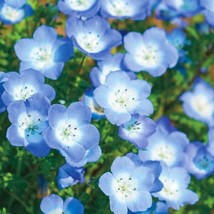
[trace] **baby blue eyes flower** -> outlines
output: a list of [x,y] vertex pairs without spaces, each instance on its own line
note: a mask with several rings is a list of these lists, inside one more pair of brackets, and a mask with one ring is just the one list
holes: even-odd
[[44,78],[39,72],[32,70],[24,70],[26,71],[21,71],[20,74],[18,73],[13,72],[11,73],[8,81],[3,85],[5,90],[2,96],[3,103],[8,106],[10,103],[18,100],[22,100],[24,101],[26,100],[33,95],[37,93],[39,93],[45,96],[51,101],[55,98],[55,90],[50,86],[46,84],[44,84]]
[[202,179],[209,176],[214,174],[214,127],[213,127],[209,129],[208,136],[208,144],[203,144],[199,142],[194,142],[189,144],[186,149],[186,152],[188,156],[188,160],[185,167],[188,171],[189,173],[193,175],[198,179]]
[[211,25],[212,26],[214,26],[214,2],[211,0],[200,0],[200,4],[203,8],[204,10],[203,12],[205,16],[207,23]]
[[8,129],[6,134],[7,138],[11,144],[11,145],[16,146],[23,146],[30,152],[34,155],[39,157],[43,157],[48,155],[50,149],[47,145],[44,139],[44,134],[47,130],[48,126],[48,110],[50,106],[50,103],[48,99],[44,97],[39,94],[35,94],[25,101],[17,101],[10,104],[8,108],[8,115],[9,119],[12,124]]
[[58,7],[61,12],[67,15],[71,15],[70,16],[75,14],[81,16],[87,17],[91,17],[95,15],[98,11],[100,6],[99,7],[100,3],[99,0],[59,0],[58,3]]
[[171,20],[177,18],[187,17],[191,17],[201,12],[201,8],[199,4],[199,0],[181,0],[177,1],[171,0],[165,0],[167,1],[163,1],[159,4],[157,9],[156,12],[158,14],[158,18],[166,20]]
[[59,150],[62,155],[66,158],[67,163],[73,166],[79,167],[84,165],[88,162],[93,162],[98,160],[101,154],[101,150],[99,146],[99,133],[96,127],[90,124],[91,118],[91,112],[89,108],[85,104],[81,102],[77,102],[72,104],[67,108],[62,105],[56,104],[52,106],[49,111],[49,121],[50,127],[47,132],[45,137],[48,145],[52,148]]
[[85,171],[84,168],[80,167],[79,168],[77,167],[70,166],[70,165],[66,163],[67,164],[62,165],[58,170],[57,178],[58,188],[61,189],[65,188],[69,186],[72,186],[80,182],[81,183],[83,183],[85,179],[84,180],[84,175]]
[[145,31],[143,35],[139,33],[135,32],[131,32],[127,34],[124,38],[124,46],[128,53],[126,54],[124,59],[124,63],[127,67],[129,69],[136,72],[143,71],[147,72],[154,77],[159,76],[166,72],[166,68],[171,68],[175,66],[178,60],[178,52],[169,42],[167,38],[164,30],[154,27]]
[[148,144],[145,148],[145,150],[143,150],[139,151],[139,157],[142,161],[151,160],[155,161],[155,160],[163,162],[168,166],[170,167],[177,166],[183,166],[186,159],[186,155],[184,151],[189,142],[187,136],[183,133],[177,131],[167,132],[163,128],[159,129],[157,125],[156,131],[155,133],[151,135],[148,139]]
[[101,84],[105,84],[106,77],[110,72],[115,71],[122,70],[124,69],[124,65],[123,67],[122,62],[124,55],[120,53],[118,53],[114,55],[107,55],[103,60],[98,62],[98,66],[93,68],[92,69],[90,73],[90,78],[94,87],[98,87]]
[[68,36],[69,37],[73,39],[73,42],[76,48],[77,48],[81,51],[94,59],[103,59],[109,52],[112,48],[121,44],[122,42],[122,38],[119,32],[115,30],[110,28],[110,24],[104,19],[100,17],[96,16],[95,17],[88,19],[84,21],[81,20],[73,17],[68,20],[66,26],[66,32]]
[[26,4],[26,0],[19,0],[21,1],[13,0],[1,0],[0,3],[0,21],[1,21],[5,24],[14,24],[20,22],[24,17],[25,16],[30,16],[33,12],[33,11],[30,5]]
[[179,206],[183,206],[186,204],[193,204],[197,202],[198,198],[197,194],[187,188],[189,183],[190,183],[190,177],[187,172],[184,168],[178,167],[168,168],[164,163],[162,166],[162,171],[159,178],[163,185],[164,186],[161,191],[152,194],[156,197],[158,197],[159,200],[164,201],[166,202],[167,206],[177,210],[181,207]]
[[149,118],[145,117],[146,116],[133,115],[131,120],[119,127],[119,131],[118,134],[121,138],[129,141],[135,145],[138,149],[142,149],[146,147],[148,143],[147,138],[152,135],[155,131],[155,126],[156,128],[155,122]]
[[207,83],[202,79],[198,78],[194,83],[191,91],[188,91],[183,94],[180,99],[183,103],[183,107],[184,111],[188,116],[205,123],[211,126],[214,124],[214,90],[212,86]]
[[44,197],[42,201],[41,200],[40,208],[43,214],[82,214],[84,213],[84,208],[80,201],[72,197],[68,197],[63,203],[63,199],[59,196],[55,194],[51,194],[51,195]]
[[5,72],[0,72],[0,113],[5,111],[6,109],[5,103],[4,105],[2,98],[1,97],[4,92],[4,89],[3,84],[9,80],[9,77],[11,73],[12,73],[14,72],[3,73]]
[[111,168],[111,172],[104,173],[100,178],[99,183],[99,188],[103,191],[105,195],[109,196],[110,200],[110,207],[112,211],[116,214],[127,214],[128,209],[134,212],[140,211],[144,211],[152,205],[152,198],[150,193],[150,189],[152,185],[154,180],[154,176],[152,172],[148,168],[141,166],[136,166],[132,160],[127,157],[117,157],[112,164]]
[[97,103],[103,108],[107,119],[113,124],[119,126],[131,120],[131,116],[134,114],[144,115],[147,116],[153,113],[153,106],[151,102],[146,98],[150,95],[151,89],[150,84],[143,80],[132,80],[126,72],[120,71],[116,71],[108,74],[105,85],[101,85],[94,90],[94,98]]
[[142,20],[146,18],[150,13],[151,8],[149,0],[140,0],[142,1],[136,0],[113,0],[115,1],[109,0],[102,0],[101,3],[101,14],[103,17],[112,18],[122,19],[127,18],[135,20]]
[[18,41],[15,45],[15,50],[16,54],[21,61],[20,70],[33,69],[38,71],[44,76],[51,79],[56,79],[60,76],[65,62],[73,55],[73,48],[72,43],[68,40],[61,39],[57,39],[57,33],[53,28],[49,27],[43,25],[37,28],[33,35],[33,39],[26,38]]

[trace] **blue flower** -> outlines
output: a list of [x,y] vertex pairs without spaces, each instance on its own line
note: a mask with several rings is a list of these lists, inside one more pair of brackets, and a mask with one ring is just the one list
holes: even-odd
[[82,102],[72,103],[68,108],[62,105],[56,104],[51,106],[48,117],[49,117],[49,121],[50,127],[47,132],[45,137],[48,145],[52,148],[59,150],[61,154],[65,157],[68,164],[78,167],[85,165],[88,162],[94,162],[98,160],[101,154],[101,150],[99,146],[99,133],[96,127],[90,124],[91,118],[91,112],[89,108]]
[[133,115],[130,121],[127,122],[119,127],[119,131],[118,134],[122,139],[127,140],[134,144],[138,149],[142,149],[146,147],[148,143],[147,138],[152,135],[155,131],[155,129],[156,125],[154,121],[144,116],[137,115]]
[[68,60],[73,54],[73,47],[71,41],[64,39],[57,39],[57,33],[53,28],[42,25],[36,29],[33,35],[33,39],[26,38],[18,41],[15,45],[15,50],[16,54],[21,61],[20,70],[33,69],[39,71],[44,76],[51,79],[57,79],[61,74],[64,64],[64,62]]
[[[124,54],[118,53],[114,55],[107,55],[103,60],[98,62],[98,67],[93,67],[90,73],[90,78],[94,87],[98,87],[101,84],[105,84],[106,78],[106,77],[109,73],[114,71],[123,70],[123,71],[126,69],[123,64],[123,62]],[[127,74],[129,74],[132,79],[135,79],[136,77],[134,73],[132,72],[127,72]]]
[[208,144],[203,144],[200,142],[194,142],[189,144],[186,149],[186,152],[188,156],[188,159],[185,167],[189,173],[193,175],[198,179],[202,179],[209,176],[214,174],[214,146],[214,128],[210,128],[209,133],[209,139]]
[[188,185],[190,182],[190,177],[186,170],[185,169],[181,167],[177,167],[169,168],[164,164],[162,166],[162,171],[159,178],[163,185],[164,186],[161,191],[152,194],[156,197],[158,197],[159,200],[164,201],[166,202],[167,206],[177,210],[181,207],[179,206],[183,206],[186,204],[193,204],[197,202],[198,200],[198,195],[192,191],[188,189],[187,190]]
[[41,211],[45,214],[55,214],[59,213],[72,214],[83,214],[84,212],[84,208],[80,201],[72,197],[67,198],[64,203],[63,200],[60,196],[59,196],[55,194],[51,194],[51,195],[44,197],[41,202],[40,207]]
[[164,162],[167,166],[171,167],[176,166],[183,166],[185,162],[186,158],[186,154],[185,151],[184,151],[189,142],[188,138],[187,138],[186,134],[183,133],[178,131],[167,131],[165,127],[161,123],[160,128],[158,124],[157,125],[156,132],[149,137],[148,140],[148,144],[145,148],[144,150],[140,150],[139,153],[139,157],[142,161],[153,160]]
[[26,0],[19,0],[21,1],[13,0],[0,0],[0,21],[1,21],[5,24],[14,24],[20,22],[26,15],[26,17],[31,15],[33,12],[33,11],[30,5],[26,4]]
[[100,3],[99,0],[89,0],[85,1],[73,0],[59,0],[58,3],[58,7],[61,12],[67,15],[71,15],[70,16],[75,14],[81,16],[87,17],[91,17],[95,15],[98,11],[100,7]]
[[140,0],[142,1],[136,0],[113,0],[115,1],[107,0],[102,0],[101,3],[101,11],[100,11],[102,16],[108,18],[116,18],[123,19],[127,18],[135,20],[143,20],[149,15],[150,15],[151,6],[149,0]]
[[80,167],[79,168],[77,167],[70,166],[70,165],[66,163],[67,164],[62,165],[58,170],[57,178],[58,188],[61,189],[65,188],[69,186],[72,186],[80,182],[80,183],[84,182],[84,175],[85,171],[84,168]]
[[3,73],[5,72],[0,72],[0,113],[5,111],[6,109],[6,107],[4,103],[3,102],[1,97],[4,92],[4,89],[3,84],[10,79],[9,78],[9,77],[11,73],[12,73],[14,72]]
[[3,94],[2,95],[2,99],[5,105],[7,106],[12,102],[19,100],[24,100],[24,101],[33,95],[37,93],[39,93],[45,96],[51,101],[55,98],[55,90],[50,86],[46,84],[44,84],[44,78],[39,72],[32,70],[24,70],[26,71],[21,71],[19,75],[19,73],[13,72],[9,75],[9,80],[3,85],[5,90]]
[[150,193],[150,189],[154,181],[154,176],[151,171],[147,168],[142,166],[136,166],[132,160],[127,157],[117,157],[112,164],[111,169],[111,173],[107,172],[102,175],[99,180],[99,188],[103,191],[105,195],[109,196],[110,200],[110,207],[112,211],[116,214],[127,214],[128,209],[133,212],[144,211],[149,208],[152,204],[152,198]]
[[179,50],[181,50],[184,46],[186,42],[186,35],[182,29],[178,28],[176,28],[167,35],[169,41],[173,46]]
[[7,138],[11,144],[11,145],[16,146],[23,146],[30,152],[34,155],[39,157],[43,157],[48,155],[50,149],[47,145],[44,139],[44,135],[47,130],[48,126],[48,110],[50,106],[50,102],[47,98],[42,96],[39,94],[35,94],[28,99],[24,102],[23,100],[14,102],[9,105],[7,111],[8,109],[8,115],[9,119],[12,124],[7,130],[7,135],[6,133]]
[[110,28],[110,24],[104,19],[98,16],[95,16],[95,17],[88,19],[84,21],[81,20],[73,17],[68,20],[66,26],[66,31],[67,35],[73,39],[73,42],[76,48],[77,48],[84,53],[88,55],[94,59],[103,59],[109,52],[112,48],[121,44],[122,42],[122,38],[119,32]]
[[92,88],[88,88],[90,89],[87,89],[81,99],[81,101],[83,101],[90,109],[92,113],[92,119],[99,120],[103,118],[105,118],[104,109],[103,109],[98,105],[94,99],[93,92],[94,89]]
[[166,20],[171,20],[178,17],[191,17],[201,12],[201,8],[199,4],[199,0],[182,0],[176,1],[172,0],[168,0],[166,1],[162,1],[158,6],[156,12],[158,16],[158,18]]
[[113,124],[119,126],[131,120],[131,116],[134,114],[138,114],[147,116],[153,113],[153,106],[151,102],[146,98],[150,95],[151,89],[150,84],[143,80],[132,80],[126,72],[120,71],[116,71],[108,74],[107,76],[105,85],[101,85],[94,90],[94,98],[97,103],[103,108],[107,119]]
[[190,117],[205,123],[209,125],[210,126],[214,125],[214,88],[202,79],[198,78],[194,83],[191,91],[188,91],[183,94],[180,98],[180,99],[183,103],[183,108],[185,113]]
[[143,71],[147,71],[151,75],[156,77],[161,75],[166,72],[167,67],[171,68],[175,66],[178,60],[178,52],[168,41],[165,31],[156,27],[154,27],[145,31],[143,35],[139,33],[135,32],[131,32],[127,34],[124,38],[124,46],[128,53],[126,54],[124,59],[124,63],[127,67],[129,69],[136,72]]
[[214,2],[211,0],[200,0],[200,4],[204,9],[203,13],[204,13],[207,23],[211,25],[212,26],[214,26]]

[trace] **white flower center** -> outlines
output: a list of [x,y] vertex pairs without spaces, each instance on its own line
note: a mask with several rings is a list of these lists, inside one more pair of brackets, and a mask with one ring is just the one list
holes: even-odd
[[191,101],[192,108],[200,115],[206,117],[211,117],[213,115],[214,111],[214,105],[212,101],[213,100],[208,100],[207,97],[200,95],[196,95],[198,96],[194,96]]
[[66,4],[71,8],[74,10],[80,11],[84,11],[90,9],[90,7],[92,7],[96,0],[65,0],[65,4]]
[[19,132],[20,136],[24,138],[25,136],[27,139],[31,139],[34,135],[34,137],[37,137],[37,141],[41,140],[43,138],[42,136],[43,132],[43,128],[41,127],[44,120],[38,112],[32,112],[28,114],[24,113],[21,114],[18,119],[19,128]]
[[174,163],[176,155],[176,153],[174,149],[171,145],[165,143],[161,143],[160,141],[159,145],[156,145],[156,146],[152,148],[152,160],[164,161],[168,166],[170,166]]
[[121,86],[123,87],[117,88],[110,94],[109,98],[109,102],[113,108],[117,111],[121,112],[126,111],[134,105],[137,99],[137,93],[133,89],[129,89],[125,87]]
[[145,67],[150,67],[148,68],[152,67],[150,68],[157,66],[160,62],[160,53],[158,49],[159,48],[154,47],[150,45],[146,46],[144,46],[140,48],[136,56],[136,59],[138,63]]
[[33,50],[32,50],[31,54],[31,58],[32,60],[34,65],[38,68],[50,67],[53,63],[53,52],[51,47],[47,47],[45,48],[37,48]]
[[56,129],[56,133],[55,134],[58,140],[63,144],[69,148],[71,145],[72,147],[72,142],[78,142],[81,136],[81,133],[79,129],[76,121],[60,121]]
[[115,179],[112,185],[114,191],[117,198],[121,201],[129,200],[133,200],[139,194],[137,193],[138,187],[138,182],[136,182],[136,180],[131,177],[127,175],[121,175],[119,178]]
[[124,0],[115,0],[117,1],[113,0],[115,1],[109,1],[107,5],[106,6],[107,10],[111,15],[116,16],[129,16],[133,15],[134,11],[133,5],[135,4],[130,4],[128,1]]
[[20,19],[24,16],[24,11],[22,9],[18,9],[8,6],[10,5],[4,4],[0,12],[1,15],[6,19],[12,22],[14,22]]
[[95,53],[100,51],[104,49],[103,43],[100,39],[100,35],[98,34],[96,34],[92,32],[88,32],[87,34],[79,34],[77,37],[77,41],[81,48],[82,48],[87,51],[91,53]]
[[179,184],[173,179],[166,177],[162,178],[160,178],[161,182],[162,182],[164,187],[163,188],[159,193],[159,194],[165,198],[170,199],[174,199],[178,198],[180,193],[179,192]]
[[27,99],[34,94],[38,92],[37,91],[32,85],[26,85],[24,86],[19,86],[15,88],[14,87],[14,92],[13,96],[14,100],[25,100]]

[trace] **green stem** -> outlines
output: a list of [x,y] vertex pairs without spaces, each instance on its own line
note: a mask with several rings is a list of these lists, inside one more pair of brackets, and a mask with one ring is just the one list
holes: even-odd
[[86,55],[83,56],[78,68],[75,72],[75,74],[79,74],[80,71],[83,65],[84,61],[86,57]]
[[17,196],[13,193],[9,191],[6,189],[3,190],[8,194],[15,200],[19,202],[25,209],[27,212],[29,209],[27,205],[26,205],[24,201],[23,201]]

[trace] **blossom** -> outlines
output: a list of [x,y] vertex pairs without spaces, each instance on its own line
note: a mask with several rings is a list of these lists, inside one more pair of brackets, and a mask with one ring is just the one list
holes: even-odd
[[189,144],[185,150],[188,156],[188,160],[186,163],[185,167],[189,173],[193,175],[198,179],[202,179],[209,176],[214,174],[214,148],[213,150],[214,142],[213,136],[214,132],[214,128],[210,128],[209,133],[208,132],[209,137],[208,144],[203,144],[200,142],[193,142]]
[[158,161],[164,162],[167,166],[171,167],[176,166],[183,166],[186,160],[186,155],[185,151],[184,151],[189,142],[188,138],[187,138],[186,134],[183,133],[178,131],[172,131],[172,129],[169,130],[171,131],[167,131],[166,128],[169,124],[164,126],[161,122],[160,125],[157,124],[156,130],[154,134],[151,135],[148,139],[148,144],[145,148],[144,150],[140,150],[139,152],[139,156],[140,160],[145,161],[149,160]]
[[5,90],[3,94],[2,95],[2,99],[5,105],[7,106],[12,102],[19,100],[24,100],[24,101],[33,95],[37,93],[39,93],[45,96],[51,101],[55,98],[55,90],[50,86],[46,84],[44,84],[44,78],[39,72],[32,70],[24,70],[26,71],[21,71],[20,74],[15,72],[11,72],[9,76],[9,80],[5,82],[3,86]]
[[190,183],[190,177],[185,169],[181,167],[177,167],[169,168],[164,164],[162,166],[162,171],[159,178],[160,180],[163,184],[163,189],[157,193],[153,193],[153,195],[162,201],[162,200],[166,202],[167,206],[177,210],[182,206],[186,204],[193,204],[197,202],[198,198],[197,194],[187,188],[189,183]]
[[130,121],[127,122],[119,127],[119,131],[118,134],[121,138],[129,141],[135,145],[138,149],[142,149],[145,148],[148,143],[147,138],[152,135],[155,131],[155,126],[156,128],[155,122],[151,119],[144,116],[137,115],[133,115]]
[[136,0],[113,0],[115,1],[107,0],[102,0],[101,3],[101,14],[103,17],[112,18],[122,19],[127,18],[135,20],[143,20],[150,14],[151,6],[149,0],[144,0],[140,1]]
[[23,146],[30,152],[34,155],[38,157],[42,157],[47,156],[50,150],[44,139],[44,134],[47,130],[48,126],[48,110],[50,106],[50,103],[48,99],[39,94],[35,94],[29,98],[25,102],[22,100],[16,101],[10,104],[7,109],[8,111],[8,115],[9,119],[12,124],[7,130],[7,134],[6,135],[11,145],[16,146]]
[[26,4],[26,0],[19,0],[21,1],[13,0],[1,0],[0,3],[0,21],[1,21],[5,24],[14,24],[20,22],[26,15],[26,17],[31,15],[33,12],[33,11],[30,5]]
[[40,207],[41,211],[45,214],[56,214],[60,213],[79,214],[83,214],[84,212],[84,208],[80,201],[79,200],[72,197],[68,197],[63,203],[63,199],[59,196],[55,194],[51,194],[51,195],[44,197],[41,202]]
[[190,91],[185,92],[180,98],[180,99],[183,103],[183,108],[185,113],[190,117],[205,123],[209,125],[210,127],[214,122],[214,88],[202,79],[201,78],[197,78],[193,85],[192,90]]
[[141,166],[136,166],[133,161],[127,157],[117,157],[112,164],[111,169],[111,173],[107,172],[102,175],[99,180],[99,188],[103,191],[105,195],[109,196],[110,200],[110,207],[112,211],[116,214],[126,214],[128,211],[128,209],[134,212],[140,211],[144,211],[152,205],[152,199],[151,195],[149,191],[151,187],[154,180],[154,176],[148,168]]
[[71,15],[70,16],[74,14],[81,16],[87,17],[91,17],[95,15],[98,11],[100,7],[100,5],[99,0],[85,0],[81,1],[77,0],[59,0],[58,3],[58,7],[60,11],[67,15]]
[[207,23],[211,25],[212,26],[214,26],[214,2],[211,0],[200,0],[199,2],[201,6],[202,6],[204,10],[203,12],[205,16]]
[[36,29],[33,35],[33,39],[28,38],[20,39],[15,45],[15,50],[16,54],[21,61],[20,68],[21,72],[22,70],[33,69],[39,71],[44,76],[51,79],[57,79],[61,74],[64,64],[73,54],[73,47],[71,42],[67,39],[57,39],[57,34],[55,30],[51,27],[43,25]]
[[206,146],[203,144],[199,142],[194,142],[190,144],[189,144],[186,150],[189,159],[186,165],[186,167],[189,173],[193,175],[198,179],[202,179],[211,175],[214,174],[214,156],[208,151]]
[[63,165],[58,169],[57,180],[59,190],[60,189],[65,188],[69,186],[72,186],[80,182],[80,183],[84,182],[84,175],[85,171],[84,168],[80,167],[75,167],[71,166],[67,163]]
[[161,2],[156,9],[156,13],[158,17],[159,18],[165,20],[171,20],[184,17],[191,17],[201,12],[201,8],[198,0],[188,1],[190,0],[181,0],[177,1],[171,0],[167,0]]
[[[90,72],[90,78],[94,87],[98,87],[101,84],[105,84],[106,78],[109,73],[112,72],[116,71],[121,70],[125,71],[126,68],[124,67],[123,62],[124,54],[120,53],[116,53],[118,54],[112,55],[108,54],[102,61],[98,61],[98,66],[93,68],[92,69]],[[128,73],[132,79],[135,79],[136,77],[134,73],[129,71],[127,71],[127,75]]]
[[124,62],[125,66],[129,69],[136,72],[142,71],[147,71],[150,75],[155,76],[159,76],[166,72],[167,67],[171,68],[175,66],[178,60],[178,52],[169,42],[166,36],[165,31],[156,27],[154,27],[145,31],[143,35],[139,33],[135,32],[131,32],[127,34],[124,38],[124,46],[128,53],[125,55]]
[[153,113],[153,107],[151,102],[146,98],[150,95],[151,89],[150,84],[143,80],[132,80],[126,72],[120,71],[116,71],[108,74],[106,79],[106,83],[103,85],[101,85],[94,90],[94,98],[97,103],[103,108],[107,119],[113,124],[119,126],[131,120],[131,115],[138,114],[147,116]]
[[6,107],[4,103],[3,102],[1,97],[4,92],[4,89],[3,84],[9,80],[9,77],[11,73],[12,73],[14,72],[3,73],[5,72],[0,72],[0,113],[5,111],[6,109]]
[[122,40],[121,36],[119,32],[115,30],[110,28],[110,24],[104,19],[98,16],[96,16],[83,21],[81,20],[73,17],[69,19],[68,20],[66,26],[66,32],[68,37],[73,39],[73,42],[76,48],[77,48],[82,52],[86,54],[94,59],[103,59],[109,52],[112,48],[121,44]]
[[99,145],[98,146],[100,137],[99,133],[97,129],[94,125],[90,124],[91,118],[91,112],[89,108],[82,102],[77,102],[72,104],[67,108],[64,106],[59,104],[55,104],[51,106],[48,115],[50,127],[47,132],[45,138],[48,145],[52,148],[59,150],[61,154],[65,157],[67,163],[73,166],[79,167],[84,165],[88,162],[94,162],[98,160],[101,154],[101,151]]

